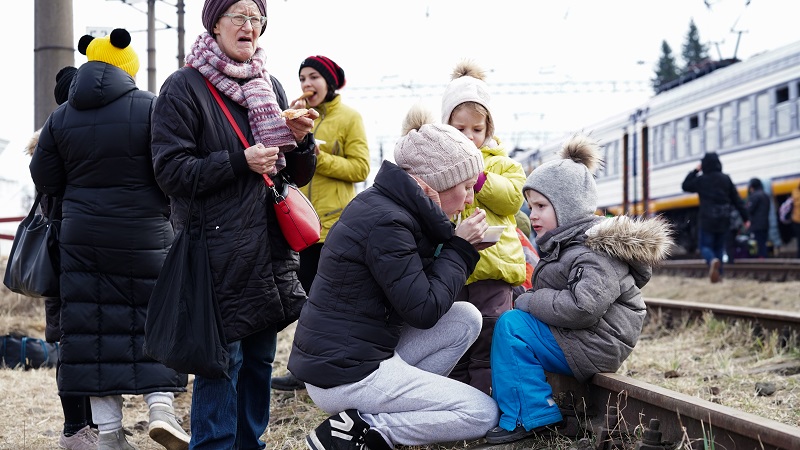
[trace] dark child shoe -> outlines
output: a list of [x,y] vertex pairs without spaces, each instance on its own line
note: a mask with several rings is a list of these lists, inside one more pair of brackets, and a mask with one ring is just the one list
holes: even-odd
[[310,450],[366,450],[366,436],[369,430],[369,426],[355,409],[350,409],[331,416],[324,421],[310,433],[306,437],[306,444]]
[[558,422],[551,425],[538,427],[528,431],[522,426],[517,426],[514,430],[508,431],[499,426],[495,427],[487,432],[485,439],[488,444],[498,444],[514,442],[525,438],[537,435],[549,434],[555,432],[556,428],[562,424],[562,422]]
[[286,376],[272,378],[271,385],[273,389],[281,391],[288,391],[305,390],[305,384],[289,372]]

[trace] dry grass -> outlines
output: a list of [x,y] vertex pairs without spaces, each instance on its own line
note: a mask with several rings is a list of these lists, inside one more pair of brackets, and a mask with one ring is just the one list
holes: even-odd
[[[753,338],[749,331],[710,320],[703,324],[683,324],[680,328],[668,331],[658,327],[658,321],[653,319],[639,345],[619,372],[659,385],[793,425],[800,425],[800,381],[797,376],[787,377],[769,373],[746,375],[742,370],[798,358],[797,349],[781,349],[771,341]],[[0,398],[4,399],[0,413],[0,448],[29,449],[54,448],[61,430],[63,419],[55,381],[55,369],[25,370],[0,370]],[[726,280],[722,284],[712,285],[705,280],[656,276],[645,289],[645,296],[713,302],[798,311],[800,304],[800,282],[780,283],[761,283],[745,280]],[[304,435],[326,417],[304,392],[292,393],[274,392],[272,396],[271,423],[263,437],[270,449],[289,450],[304,449]],[[18,332],[36,337],[44,337],[44,301],[12,294],[0,287],[0,334]],[[129,440],[143,450],[162,448],[147,437],[147,410],[140,396],[125,396],[124,425],[134,434]],[[495,448],[502,449],[568,449],[570,444],[568,440],[550,437],[536,442],[527,441]],[[281,332],[274,374],[283,375],[294,327]],[[175,403],[177,415],[188,430],[191,383],[190,379],[189,392],[178,396]],[[754,385],[761,380],[775,382],[778,389],[775,395],[766,398],[756,395]],[[432,449],[458,449],[474,446],[477,442],[460,442],[426,447],[408,447],[407,450]],[[681,376],[665,379],[664,372],[675,369]]]

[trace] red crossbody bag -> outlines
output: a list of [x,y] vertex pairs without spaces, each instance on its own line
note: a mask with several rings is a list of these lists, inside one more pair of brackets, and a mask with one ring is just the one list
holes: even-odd
[[[284,182],[284,192],[280,194],[269,175],[261,174],[268,188],[272,191],[274,202],[274,207],[279,225],[286,240],[291,248],[295,251],[301,251],[318,242],[320,238],[321,224],[317,213],[308,198],[294,185],[288,182]],[[213,96],[222,109],[245,148],[250,146],[215,87],[206,79],[206,83]]]

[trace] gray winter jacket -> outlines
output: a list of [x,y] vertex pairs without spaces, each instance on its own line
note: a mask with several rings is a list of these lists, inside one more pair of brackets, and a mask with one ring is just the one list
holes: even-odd
[[541,258],[535,269],[532,288],[517,299],[516,308],[526,311],[549,326],[578,382],[585,382],[596,373],[616,371],[635,347],[647,313],[640,289],[651,279],[653,265],[667,257],[672,241],[669,225],[659,218],[638,220],[623,216],[611,218],[593,216],[556,229],[537,238]]

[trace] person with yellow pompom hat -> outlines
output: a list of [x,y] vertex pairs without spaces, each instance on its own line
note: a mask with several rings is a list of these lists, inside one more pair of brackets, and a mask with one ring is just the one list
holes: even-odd
[[89,61],[79,67],[68,88],[67,101],[52,113],[42,128],[30,164],[30,171],[37,190],[46,194],[61,197],[63,214],[59,239],[61,252],[60,365],[57,376],[60,395],[89,395],[93,421],[98,427],[97,450],[135,449],[127,440],[122,424],[122,394],[142,394],[149,408],[149,436],[170,450],[188,449],[189,437],[175,418],[173,405],[174,393],[186,391],[187,377],[146,356],[143,351],[144,323],[151,292],[174,237],[169,218],[169,202],[155,181],[150,149],[151,117],[157,96],[136,87],[135,77],[139,69],[139,60],[131,45],[130,33],[123,29],[114,29],[110,35],[100,38],[84,35],[77,48]]

